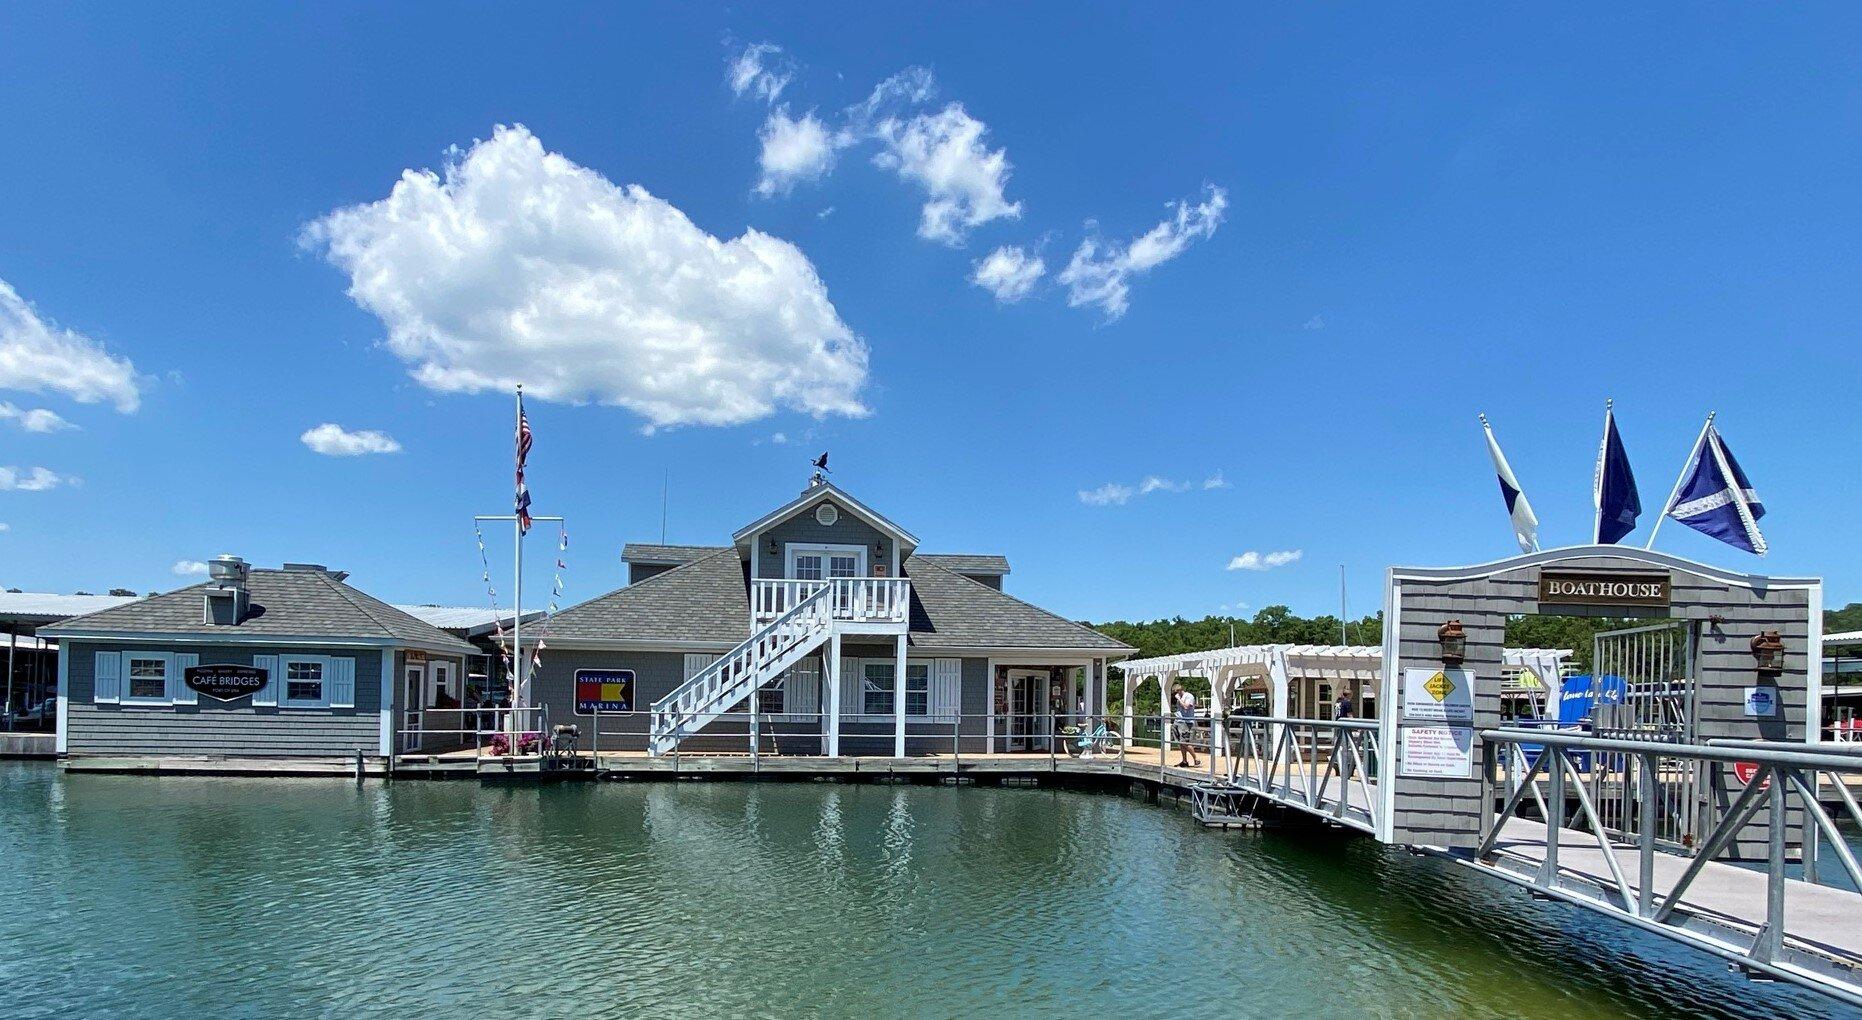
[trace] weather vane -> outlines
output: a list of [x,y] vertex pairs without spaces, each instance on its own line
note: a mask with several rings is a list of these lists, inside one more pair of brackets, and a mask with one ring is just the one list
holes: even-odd
[[825,474],[831,473],[828,467],[828,453],[824,452],[810,463],[814,470],[810,482],[811,487],[825,483]]

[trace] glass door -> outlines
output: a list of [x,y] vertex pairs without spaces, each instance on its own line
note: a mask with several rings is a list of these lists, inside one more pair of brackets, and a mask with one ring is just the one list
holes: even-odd
[[426,692],[426,670],[424,664],[409,664],[405,667],[402,704],[403,712],[401,743],[402,754],[417,750],[421,744],[422,709]]

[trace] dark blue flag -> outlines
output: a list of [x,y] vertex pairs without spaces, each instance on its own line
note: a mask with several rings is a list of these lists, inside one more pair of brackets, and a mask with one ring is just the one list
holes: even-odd
[[1597,511],[1595,541],[1599,544],[1613,544],[1619,542],[1634,529],[1642,509],[1633,473],[1611,409],[1607,409],[1605,428],[1594,480],[1594,501]]
[[1749,480],[1715,429],[1709,424],[1699,445],[1691,472],[1667,512],[1668,516],[1693,529],[1746,551],[1761,555],[1766,552],[1767,545],[1755,522],[1767,513]]

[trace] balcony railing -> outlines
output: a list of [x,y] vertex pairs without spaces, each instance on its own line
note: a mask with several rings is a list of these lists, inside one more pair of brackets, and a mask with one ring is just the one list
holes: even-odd
[[910,580],[902,578],[869,578],[823,580],[781,579],[755,579],[751,581],[750,593],[753,622],[760,624],[774,619],[818,591],[831,586],[833,590],[828,597],[832,617],[837,621],[905,624],[909,620]]

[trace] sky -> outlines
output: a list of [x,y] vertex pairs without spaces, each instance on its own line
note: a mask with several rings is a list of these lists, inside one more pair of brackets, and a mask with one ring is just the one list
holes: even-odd
[[[391,602],[488,603],[471,516],[510,512],[513,386],[527,386],[534,511],[569,519],[565,605],[621,585],[623,543],[661,539],[677,543],[714,544],[801,490],[813,456],[830,451],[834,481],[938,550],[1008,555],[1011,592],[1076,619],[1337,611],[1341,571],[1352,616],[1377,610],[1387,566],[1480,563],[1517,552],[1476,415],[1487,413],[1552,546],[1587,542],[1602,406],[1612,397],[1647,512],[1629,541],[1641,545],[1709,410],[1767,506],[1763,560],[1669,522],[1656,547],[1721,567],[1826,578],[1829,605],[1862,599],[1861,483],[1853,468],[1862,213],[1862,11],[1850,6],[1406,10],[1062,4],[635,6],[9,5],[0,24],[0,585],[42,591],[165,590],[191,582],[214,554],[327,563]],[[553,533],[534,548],[529,586],[548,587]],[[502,583],[511,537],[499,530],[486,543]]]

